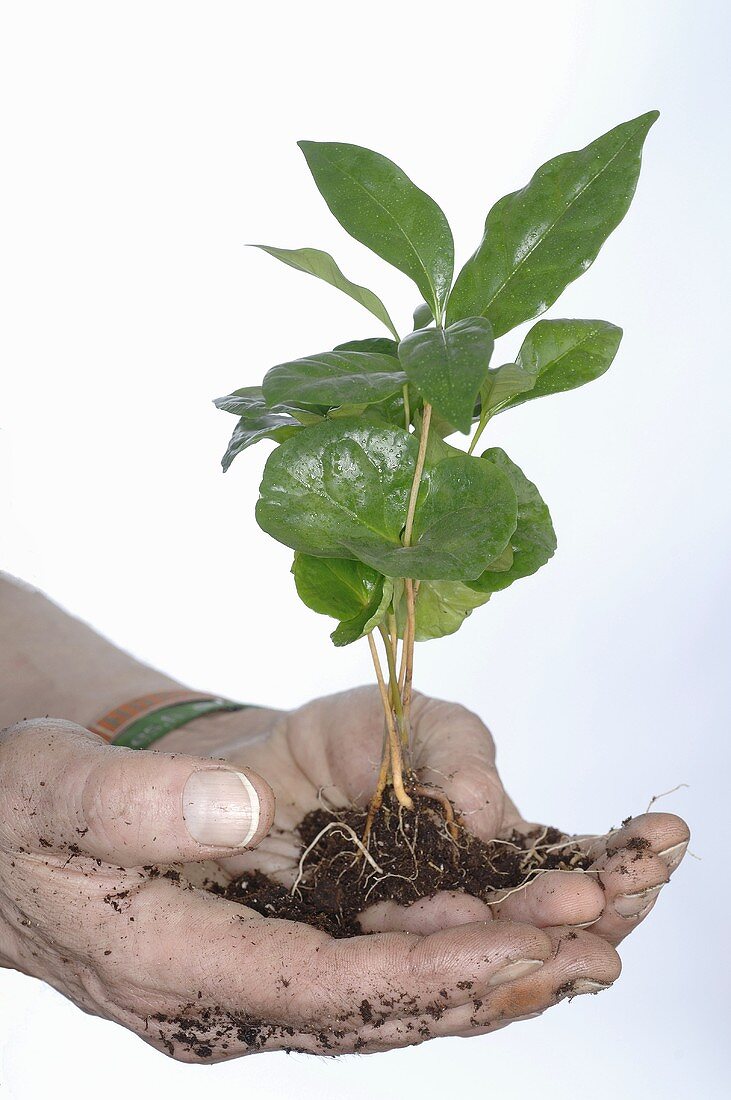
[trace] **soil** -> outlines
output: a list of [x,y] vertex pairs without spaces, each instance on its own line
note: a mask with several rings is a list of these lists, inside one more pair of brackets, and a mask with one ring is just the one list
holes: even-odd
[[308,923],[338,938],[363,934],[357,917],[365,908],[381,900],[392,900],[406,906],[441,891],[461,891],[487,901],[523,886],[541,871],[554,869],[575,871],[589,868],[591,861],[566,835],[551,827],[540,828],[526,834],[516,832],[485,844],[456,821],[452,837],[439,804],[427,798],[415,798],[414,812],[401,809],[391,791],[374,820],[367,849],[373,863],[365,858],[353,837],[363,837],[367,812],[353,808],[338,812],[319,809],[308,814],[298,827],[303,846],[302,874],[294,890],[259,872],[249,872],[225,886],[210,884],[211,891],[252,908],[263,915]]

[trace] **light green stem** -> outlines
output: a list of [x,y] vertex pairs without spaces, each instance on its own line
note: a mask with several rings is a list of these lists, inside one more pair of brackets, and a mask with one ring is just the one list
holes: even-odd
[[487,415],[481,415],[479,423],[472,440],[467,451],[468,455],[472,455],[478,442],[488,423],[491,418],[490,414],[488,412]]

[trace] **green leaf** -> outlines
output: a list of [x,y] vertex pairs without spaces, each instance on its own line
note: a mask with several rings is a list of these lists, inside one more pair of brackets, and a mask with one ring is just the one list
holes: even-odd
[[275,538],[296,550],[317,556],[355,558],[379,568],[375,557],[389,548],[399,546],[416,459],[418,444],[414,438],[401,429],[376,426],[359,421],[337,420],[309,428],[272,453],[265,467],[256,514],[260,526]]
[[316,557],[297,553],[292,567],[298,594],[306,605],[317,612],[342,620],[331,636],[336,646],[349,644],[373,629],[385,616],[393,595],[393,583],[363,563],[352,560]]
[[416,330],[403,339],[399,346],[399,357],[408,378],[420,391],[425,401],[430,403],[441,415],[461,431],[468,432],[471,426],[476,398],[487,375],[493,347],[493,338],[490,323],[485,318],[473,317],[459,321],[446,329],[434,328]]
[[523,189],[501,198],[488,214],[482,243],[461,271],[450,296],[447,315],[449,322],[479,314],[491,320],[496,338],[517,325],[544,312],[570,283],[590,267],[605,240],[624,217],[634,194],[640,170],[643,143],[659,112],[653,111],[618,126],[579,151],[562,154],[543,165]]
[[[484,562],[483,569],[502,552],[515,528],[517,517],[517,501],[510,479],[491,464],[476,465],[473,457],[461,453],[441,460],[425,473],[418,497],[413,532],[414,549],[400,552],[419,554],[424,560],[419,573],[403,573],[398,575],[414,575],[430,579],[466,580],[475,577],[480,562]],[[484,478],[485,470],[490,469],[490,477]]]
[[340,647],[350,644],[365,636],[383,621],[391,604],[393,593],[393,581],[388,578],[381,576],[378,585],[369,602],[353,617],[340,623],[330,636],[335,646]]
[[314,423],[321,419],[327,410],[327,406],[318,407],[313,405],[306,408],[287,403],[280,403],[273,405],[268,405],[264,399],[262,388],[253,386],[239,389],[228,395],[215,399],[213,403],[218,409],[248,419],[257,419],[268,413],[276,413],[290,415],[307,423]]
[[[364,416],[375,423],[380,422],[405,427],[405,417],[404,396],[403,389],[376,404],[370,404],[364,411]],[[376,352],[386,355],[390,355],[398,361],[398,344],[394,341],[383,338],[372,338],[368,339],[353,340],[336,346],[335,351],[355,351]],[[346,405],[330,410],[329,417],[347,415],[349,408],[354,416],[358,410]],[[418,393],[410,386],[409,396],[410,410],[414,410],[420,399]]]
[[505,548],[501,554],[488,565],[487,570],[493,572],[500,572],[508,570],[512,567],[514,560],[514,553],[513,546],[509,543]]
[[300,141],[299,146],[304,154],[317,186],[333,214],[348,233],[388,262],[412,278],[437,317],[441,317],[452,279],[454,258],[452,234],[444,214],[434,200],[414,185],[398,166],[379,153],[354,145],[341,143]]
[[267,410],[261,387],[252,387],[240,388],[227,395],[214,399],[214,405],[221,410],[239,416],[259,416]]
[[[425,641],[443,637],[455,633],[474,609],[486,603],[490,598],[490,593],[479,593],[461,581],[421,581],[415,603],[415,641]],[[406,621],[406,603],[402,586],[399,590],[399,599],[395,606],[399,636],[402,637]]]
[[524,392],[518,392],[509,400],[501,404],[501,410],[514,407],[526,401],[549,394],[571,390],[599,377],[607,371],[617,352],[622,336],[622,330],[608,322],[597,320],[553,320],[538,322],[528,333],[517,357],[517,367],[533,378],[534,384]]
[[277,540],[301,552],[320,557],[357,558],[385,575],[437,579],[476,578],[501,553],[516,526],[517,502],[510,479],[491,463],[461,454],[444,460],[425,471],[419,492],[413,531],[413,546],[403,547],[401,540],[418,449],[415,437],[398,428],[375,426],[360,419],[356,421],[338,420],[317,425],[286,441],[269,456],[263,475],[256,512],[258,524]]
[[323,404],[331,407],[343,404],[367,403],[380,401],[400,391],[407,379],[399,364],[392,356],[379,353],[356,351],[332,351],[307,357],[273,367],[266,374],[263,383],[264,396],[269,405],[293,400],[307,404]]
[[301,426],[292,418],[273,413],[266,413],[258,417],[241,417],[234,430],[221,463],[224,473],[228,470],[236,456],[249,447],[266,438],[280,442],[301,431]]
[[413,313],[414,330],[428,327],[433,321],[433,315],[431,307],[425,302],[417,306]]
[[353,282],[344,275],[333,258],[326,252],[311,248],[304,248],[291,250],[261,245],[253,245],[294,268],[319,278],[340,290],[364,307],[387,327],[398,340],[398,333],[381,299],[372,291]]
[[489,371],[480,392],[481,414],[491,416],[505,407],[516,395],[523,394],[532,389],[535,384],[535,377],[516,364],[508,363]]
[[398,359],[398,345],[397,341],[381,337],[356,340],[352,340],[338,345],[332,350],[337,351],[348,351],[371,352],[389,355],[394,358]]
[[502,449],[495,447],[484,452],[481,459],[501,471],[510,479],[516,494],[518,503],[517,524],[510,541],[512,552],[512,561],[509,568],[505,569],[505,559],[496,561],[476,580],[471,580],[468,585],[480,593],[489,594],[502,590],[518,579],[533,574],[552,557],[556,547],[556,538],[549,512],[536,487],[510,459]]

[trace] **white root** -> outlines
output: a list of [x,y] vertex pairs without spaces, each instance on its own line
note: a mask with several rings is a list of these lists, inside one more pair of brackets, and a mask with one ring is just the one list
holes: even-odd
[[651,808],[655,802],[676,792],[682,788],[689,788],[689,783],[681,782],[673,788],[660,794],[652,796],[647,807],[646,813],[649,813]]
[[299,861],[298,873],[290,893],[294,895],[304,875],[304,864],[308,855],[312,851],[327,832],[334,829],[339,829],[349,836],[368,862],[378,874],[383,875],[383,869],[377,864],[351,826],[341,821],[335,821],[327,824],[317,835],[304,851]]
[[[525,889],[540,876],[546,873],[548,869],[542,868],[537,868],[532,871],[527,873],[526,879],[519,885],[504,892],[500,892],[500,896],[486,903],[491,907],[500,904],[510,896]],[[586,875],[591,873],[582,868],[571,869],[569,868],[556,868],[551,871],[563,874],[579,874]]]

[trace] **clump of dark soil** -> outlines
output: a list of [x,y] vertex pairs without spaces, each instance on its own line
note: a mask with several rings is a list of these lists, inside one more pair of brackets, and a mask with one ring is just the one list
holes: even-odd
[[213,892],[250,907],[265,916],[306,922],[338,938],[363,934],[357,916],[370,905],[388,899],[406,906],[441,891],[461,891],[487,901],[495,901],[496,893],[519,889],[543,870],[577,871],[588,868],[591,861],[566,835],[553,828],[540,828],[524,835],[517,832],[485,844],[456,821],[452,836],[439,804],[425,797],[416,797],[414,812],[401,809],[391,792],[375,817],[368,844],[369,861],[354,839],[363,837],[367,812],[353,808],[341,811],[317,810],[309,813],[298,826],[305,854],[301,876],[294,889],[277,882],[260,872],[249,872],[225,886],[210,885]]

